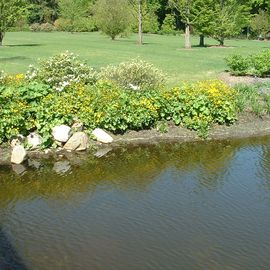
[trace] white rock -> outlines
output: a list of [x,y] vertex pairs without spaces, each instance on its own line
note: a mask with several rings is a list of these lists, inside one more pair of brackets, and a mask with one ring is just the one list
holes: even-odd
[[72,137],[68,140],[63,149],[70,150],[75,151],[73,150],[81,151],[86,150],[88,146],[88,135],[83,132],[75,132]]
[[32,148],[36,148],[42,144],[42,137],[38,134],[34,132],[32,133],[30,133],[27,137],[27,144],[31,146]]
[[21,164],[26,158],[27,157],[27,153],[23,146],[21,145],[17,145],[13,148],[11,156],[11,163],[17,164]]
[[99,128],[96,128],[92,133],[95,137],[97,141],[104,143],[109,143],[113,142],[113,138],[107,133],[103,130]]
[[59,125],[61,126],[57,126],[52,129],[52,134],[55,140],[61,142],[67,142],[70,136],[70,134],[71,128],[69,126],[63,125]]
[[10,144],[13,149],[16,145],[20,145],[23,144],[23,143],[25,139],[25,137],[23,135],[19,134],[19,135],[11,140]]

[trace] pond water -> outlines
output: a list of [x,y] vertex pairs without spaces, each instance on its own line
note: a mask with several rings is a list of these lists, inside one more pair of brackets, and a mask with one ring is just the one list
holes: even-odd
[[209,142],[181,144],[160,144],[148,146],[134,146],[115,149],[100,158],[82,154],[77,156],[71,155],[57,161],[48,160],[31,161],[26,173],[22,167],[0,167],[0,269],[33,270],[82,270],[86,269],[128,270],[225,269],[261,270],[270,268],[270,137],[237,141]]

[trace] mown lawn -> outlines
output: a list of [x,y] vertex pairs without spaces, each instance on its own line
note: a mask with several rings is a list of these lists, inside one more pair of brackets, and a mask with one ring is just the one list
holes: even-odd
[[[96,68],[139,57],[152,63],[164,71],[168,76],[168,85],[175,85],[181,80],[196,80],[214,78],[218,76],[218,74],[226,69],[224,58],[229,55],[235,53],[247,54],[270,48],[270,42],[251,41],[243,40],[230,40],[226,41],[227,48],[220,48],[214,47],[200,48],[196,46],[198,42],[198,38],[194,37],[192,42],[195,46],[190,50],[183,49],[183,36],[144,35],[145,45],[141,46],[136,44],[137,35],[132,35],[127,38],[123,38],[113,41],[99,33],[74,33],[76,34],[58,32],[48,33],[16,32],[18,33],[7,33],[4,40],[4,46],[0,48],[0,69],[8,73],[18,73],[25,72],[30,64],[35,64],[40,57],[42,59],[67,50],[76,53],[90,65]],[[217,45],[216,40],[206,39],[207,45]]]

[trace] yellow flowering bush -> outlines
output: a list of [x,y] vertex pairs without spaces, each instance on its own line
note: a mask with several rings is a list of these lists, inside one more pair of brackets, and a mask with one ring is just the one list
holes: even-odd
[[4,85],[0,86],[0,142],[5,141],[18,134],[26,135],[30,132],[36,130],[43,136],[43,140],[46,147],[52,144],[51,130],[55,125],[62,124],[72,125],[75,119],[79,119],[88,131],[98,127],[117,133],[122,133],[128,130],[136,130],[154,127],[159,121],[172,120],[176,125],[180,124],[188,128],[197,130],[201,136],[206,136],[208,130],[213,123],[224,124],[232,124],[236,118],[236,91],[219,81],[206,81],[194,83],[185,83],[178,87],[165,90],[156,90],[134,91],[123,88],[118,85],[108,81],[99,81],[93,85],[86,85],[82,83],[72,83],[63,91],[59,92],[49,85],[42,83],[25,81],[23,76],[9,77]]
[[164,91],[162,94],[161,102],[162,104],[160,112],[162,117],[167,120],[173,120],[177,124],[182,124],[187,127],[192,129],[197,130],[201,133],[200,135],[205,136],[208,130],[213,123],[226,124],[232,124],[236,119],[236,94],[235,90],[229,87],[221,81],[216,80],[212,81],[205,81],[194,83],[184,83],[179,87]]

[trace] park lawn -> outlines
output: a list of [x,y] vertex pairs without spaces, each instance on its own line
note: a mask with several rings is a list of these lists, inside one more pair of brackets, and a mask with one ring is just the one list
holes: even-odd
[[[96,32],[92,33],[75,33],[53,32],[49,33],[37,32],[12,32],[6,34],[4,41],[4,46],[0,48],[0,69],[12,74],[25,72],[30,64],[36,64],[38,59],[44,59],[60,52],[69,51],[77,54],[90,65],[98,69],[109,64],[116,64],[122,61],[126,61],[138,57],[154,64],[167,74],[169,85],[176,85],[179,81],[186,80],[190,81],[215,78],[227,68],[223,57],[236,53],[240,53],[244,55],[257,52],[264,49],[270,49],[270,42],[253,41],[245,40],[227,40],[225,45],[229,46],[224,48],[214,47],[201,48],[196,46],[198,43],[198,38],[193,36],[192,43],[194,46],[190,51],[183,48],[184,41],[182,36],[146,35],[144,37],[145,44],[142,46],[136,45],[136,34],[126,38],[122,38],[112,41],[107,37]],[[206,45],[217,45],[217,41],[210,39],[206,39]]]

